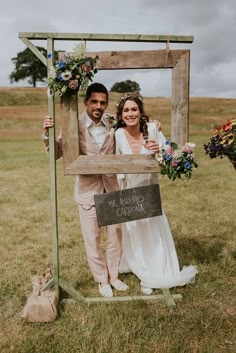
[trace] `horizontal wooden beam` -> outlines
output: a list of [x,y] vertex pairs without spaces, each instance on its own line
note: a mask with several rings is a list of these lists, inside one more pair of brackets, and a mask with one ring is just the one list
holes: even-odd
[[193,36],[179,35],[155,35],[133,34],[110,34],[88,33],[69,33],[47,32],[19,32],[19,37],[21,38],[36,39],[41,40],[45,39],[45,40],[49,38],[57,40],[73,40],[78,39],[76,40],[97,41],[108,41],[129,42],[162,42],[183,43],[192,43],[194,38]]
[[64,168],[64,175],[76,175],[83,174],[81,175],[98,174],[106,174],[113,173],[111,174],[128,173],[132,174],[145,173],[155,173],[160,172],[160,167],[157,161],[155,161],[150,155],[144,156],[146,155],[95,155],[97,156],[80,155],[75,161],[65,167]]
[[162,49],[164,50],[142,51],[114,51],[92,52],[88,52],[87,55],[92,57],[98,55],[99,59],[97,64],[98,70],[108,70],[131,69],[138,69],[173,68],[181,57],[189,50],[170,50]]

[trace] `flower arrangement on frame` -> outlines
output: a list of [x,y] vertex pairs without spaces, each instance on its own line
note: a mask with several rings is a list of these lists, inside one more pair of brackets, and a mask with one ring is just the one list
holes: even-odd
[[161,148],[159,152],[155,154],[155,159],[159,164],[161,168],[160,172],[163,176],[166,175],[173,181],[177,178],[181,178],[181,176],[185,176],[187,178],[191,178],[194,166],[196,169],[198,166],[195,160],[195,156],[193,151],[195,144],[189,142],[184,145],[178,145],[174,142],[166,141],[167,148]]
[[80,90],[81,90],[88,85],[88,82],[93,80],[93,78],[97,71],[96,65],[98,60],[98,56],[94,57],[94,58],[86,56],[86,46],[84,43],[80,43],[77,47],[76,45],[74,49],[71,53],[64,53],[63,58],[57,61],[50,71],[50,76],[48,80],[48,86],[50,94],[58,92],[60,96],[72,96],[76,94]]
[[203,145],[204,149],[206,153],[211,159],[219,157],[222,158],[227,155],[233,166],[236,170],[236,119],[232,120],[227,120],[227,122],[221,126],[214,129],[213,134],[209,139],[208,143]]

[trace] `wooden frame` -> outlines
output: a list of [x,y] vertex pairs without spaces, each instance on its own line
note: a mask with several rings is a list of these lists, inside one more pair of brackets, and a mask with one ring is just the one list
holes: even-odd
[[[137,69],[172,69],[172,97],[171,120],[171,139],[176,142],[182,144],[188,141],[189,131],[189,84],[190,50],[169,50],[169,43],[193,43],[193,36],[161,35],[121,34],[62,33],[20,32],[19,37],[25,44],[42,62],[48,68],[48,77],[50,77],[50,70],[54,63],[54,40],[61,40],[110,41],[117,42],[139,42],[166,43],[166,49],[162,50],[140,51],[118,51],[87,53],[91,55],[99,55],[98,70]],[[129,173],[145,173],[158,172],[159,168],[156,162],[145,156],[80,156],[79,148],[78,106],[77,97],[62,100],[63,159],[64,171],[65,175],[84,174],[123,173],[129,169]],[[55,123],[53,128],[49,130],[50,169],[51,185],[52,229],[53,257],[53,265],[54,277],[45,287],[45,289],[53,285],[58,292],[61,287],[77,301],[87,302],[122,301],[140,299],[150,300],[155,299],[164,299],[168,306],[175,306],[174,299],[182,299],[181,295],[171,295],[168,288],[162,290],[163,295],[146,297],[142,296],[130,297],[132,296],[109,298],[85,298],[76,290],[66,283],[59,275],[59,256],[57,210],[57,190],[55,148]],[[47,40],[47,57],[46,59],[30,40]],[[55,121],[55,95],[48,95],[48,113]]]
[[[134,69],[142,69],[169,68],[173,69],[172,74],[172,91],[173,95],[172,99],[171,118],[171,140],[183,145],[188,140],[189,130],[188,126],[189,122],[189,62],[190,54],[189,50],[156,50],[154,51],[125,51],[93,52],[87,54],[91,56],[99,55],[98,70],[105,70]],[[75,97],[62,99],[63,148],[64,168],[64,175],[79,174],[123,173],[128,169],[130,173],[150,173],[159,172],[160,168],[156,161],[146,156],[135,156],[131,155],[115,156],[100,155],[96,156],[79,156],[78,113],[78,104]]]
[[[189,86],[190,50],[171,50],[168,45],[165,49],[160,50],[138,51],[115,51],[88,53],[88,55],[99,55],[98,70],[105,70],[136,69],[172,69],[172,96],[171,119],[171,140],[179,144],[183,144],[188,141],[189,135]],[[146,173],[159,172],[160,169],[157,163],[146,156],[112,156],[112,161],[110,156],[96,156],[96,164],[93,156],[79,156],[79,149],[78,116],[78,105],[75,97],[70,99],[62,99],[62,119],[63,141],[63,162],[65,175],[109,173],[122,173],[128,170],[132,173]],[[19,37],[48,68],[48,76],[50,76],[50,69],[54,62],[54,40],[76,40],[97,41],[130,42],[140,42],[189,43],[193,42],[193,36],[160,35],[124,34],[125,35],[115,34],[65,33],[38,33],[20,32]],[[30,40],[41,40],[43,39],[47,40],[48,46],[48,57],[46,58],[40,53]],[[49,115],[55,120],[55,105],[54,96],[50,96],[48,101],[49,107]]]

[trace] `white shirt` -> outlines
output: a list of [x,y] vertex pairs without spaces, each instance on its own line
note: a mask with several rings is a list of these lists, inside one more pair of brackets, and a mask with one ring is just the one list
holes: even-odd
[[106,136],[109,130],[109,128],[107,125],[107,123],[103,117],[103,115],[101,119],[97,124],[89,117],[87,113],[86,114],[86,126],[90,135],[92,138],[96,146],[98,151],[100,150],[104,142]]

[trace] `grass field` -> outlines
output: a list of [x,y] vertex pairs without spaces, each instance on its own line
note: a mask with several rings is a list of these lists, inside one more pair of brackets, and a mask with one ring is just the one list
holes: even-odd
[[[0,257],[1,261],[0,284],[0,353],[7,353],[143,353],[236,353],[236,297],[235,293],[236,245],[235,235],[236,225],[236,173],[228,159],[210,160],[205,154],[202,146],[208,139],[214,127],[236,116],[236,99],[190,98],[190,141],[197,143],[196,156],[199,168],[194,171],[192,179],[172,181],[160,176],[162,201],[170,223],[181,267],[190,264],[196,265],[200,268],[195,283],[182,288],[171,289],[172,293],[182,294],[182,301],[178,301],[176,309],[170,309],[162,301],[148,302],[139,301],[109,304],[68,304],[60,307],[58,320],[48,324],[28,324],[19,317],[31,289],[31,276],[35,273],[40,274],[52,265],[50,190],[49,159],[44,150],[40,137],[43,117],[47,114],[47,101],[46,90],[42,88],[34,89],[27,88],[6,89],[0,90],[0,196]],[[60,273],[68,282],[87,296],[98,296],[97,289],[87,265],[81,233],[77,207],[72,199],[74,176],[63,176],[62,159],[57,164]],[[166,137],[170,132],[170,100],[163,98],[144,98],[147,114],[160,120]],[[121,276],[129,286],[131,295],[139,295],[139,281],[132,274]],[[118,95],[114,94],[110,97],[109,111],[113,112]],[[60,105],[57,101],[57,127],[60,128]],[[161,293],[155,289],[155,294]],[[81,111],[83,106],[81,98]]]

